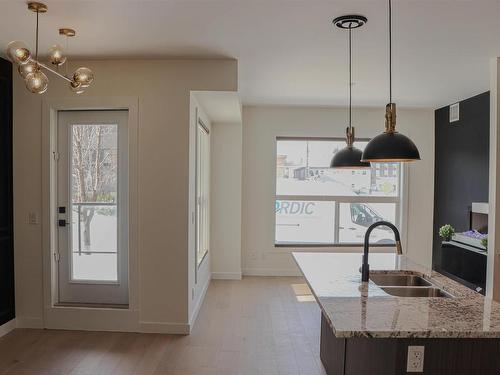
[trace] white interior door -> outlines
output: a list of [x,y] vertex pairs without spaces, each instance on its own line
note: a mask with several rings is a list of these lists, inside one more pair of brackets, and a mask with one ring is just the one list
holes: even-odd
[[59,303],[106,304],[128,305],[128,137],[128,111],[62,111],[58,113],[56,164],[57,168],[56,201],[58,249],[58,281]]

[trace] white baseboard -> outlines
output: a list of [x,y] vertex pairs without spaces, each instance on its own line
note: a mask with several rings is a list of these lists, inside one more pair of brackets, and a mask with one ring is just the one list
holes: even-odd
[[176,323],[152,322],[140,322],[141,332],[146,333],[156,333],[171,334],[175,334],[188,335],[190,332],[190,324]]
[[212,272],[211,277],[212,279],[221,280],[241,280],[242,276],[242,273],[240,272]]
[[[119,324],[113,325],[105,324],[99,325],[75,324],[71,322],[60,322],[60,324],[51,324],[49,323],[47,328],[52,329],[79,330],[106,331],[131,332],[153,333],[176,334],[180,334],[184,335],[189,334],[190,330],[189,324],[183,323],[157,322],[150,322],[144,321],[137,323],[137,320],[135,324]],[[0,326],[0,336],[2,336],[4,330],[8,324],[10,325],[14,324],[13,328],[8,327],[12,330],[15,328],[32,328],[43,329],[44,327],[43,321],[41,318],[31,317],[18,317],[15,319],[16,323],[12,323],[14,320]],[[84,319],[81,320],[85,323],[90,323]]]
[[25,317],[19,316],[16,318],[17,324],[17,328],[27,328],[40,329],[44,328],[43,325],[43,319],[39,317]]
[[140,332],[139,319],[139,310],[104,308],[95,308],[72,306],[47,306],[44,311],[44,328],[51,329],[78,330],[103,331],[132,332]]
[[193,327],[195,323],[202,305],[204,301],[208,288],[210,283],[211,277],[209,277],[203,288],[195,306],[193,310],[193,312],[190,318],[188,326],[189,330],[188,334],[190,334]]
[[303,276],[298,269],[289,268],[285,269],[265,268],[243,268],[243,276]]
[[16,318],[13,319],[7,322],[0,326],[0,337],[1,337],[7,334],[16,328],[17,328],[17,323]]
[[[91,326],[67,324],[63,325],[48,325],[50,329],[82,330],[105,331],[133,332],[152,333],[177,334],[185,335],[190,333],[190,325],[183,323],[150,322],[142,321],[137,329],[137,324],[130,324],[130,326],[123,326],[111,327],[107,325],[99,326],[97,325]],[[43,329],[43,321],[41,318],[31,317],[17,317],[17,318],[1,326],[0,327],[0,337],[15,328],[32,328]]]

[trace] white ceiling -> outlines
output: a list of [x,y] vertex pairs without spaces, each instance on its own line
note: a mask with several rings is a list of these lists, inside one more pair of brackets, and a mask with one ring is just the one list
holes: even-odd
[[[78,36],[70,41],[70,53],[86,58],[104,58],[221,57],[238,58],[240,93],[244,104],[345,105],[347,97],[347,34],[331,26],[331,18],[348,13],[359,13],[368,17],[368,25],[354,33],[354,105],[381,106],[387,101],[387,4],[385,0],[144,0],[103,0],[95,1],[73,0],[49,0],[49,13],[41,15],[41,50],[45,51],[52,43],[62,41],[57,34],[57,27],[68,26],[76,28]],[[394,0],[394,97],[399,106],[422,107],[438,107],[489,90],[489,57],[500,56],[500,0]],[[0,46],[16,38],[34,44],[34,14],[27,11],[23,0],[0,0]]]

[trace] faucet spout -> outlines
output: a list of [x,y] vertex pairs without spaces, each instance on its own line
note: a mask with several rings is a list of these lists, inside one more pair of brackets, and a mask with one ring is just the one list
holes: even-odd
[[370,235],[373,230],[374,229],[379,226],[386,226],[390,228],[394,232],[396,247],[396,251],[398,255],[402,255],[402,250],[400,238],[400,234],[397,228],[392,223],[385,221],[379,221],[369,226],[365,234],[364,243],[364,249],[362,263],[361,271],[362,275],[362,282],[369,282],[369,265],[368,261],[369,251],[369,241]]

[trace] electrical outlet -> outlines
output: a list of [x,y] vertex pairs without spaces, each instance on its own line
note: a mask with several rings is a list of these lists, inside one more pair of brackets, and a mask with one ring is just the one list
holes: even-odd
[[38,216],[36,212],[29,212],[28,215],[28,224],[33,225],[37,225],[39,223],[38,218]]
[[407,372],[416,373],[423,373],[424,357],[424,352],[425,346],[408,346],[407,370]]

